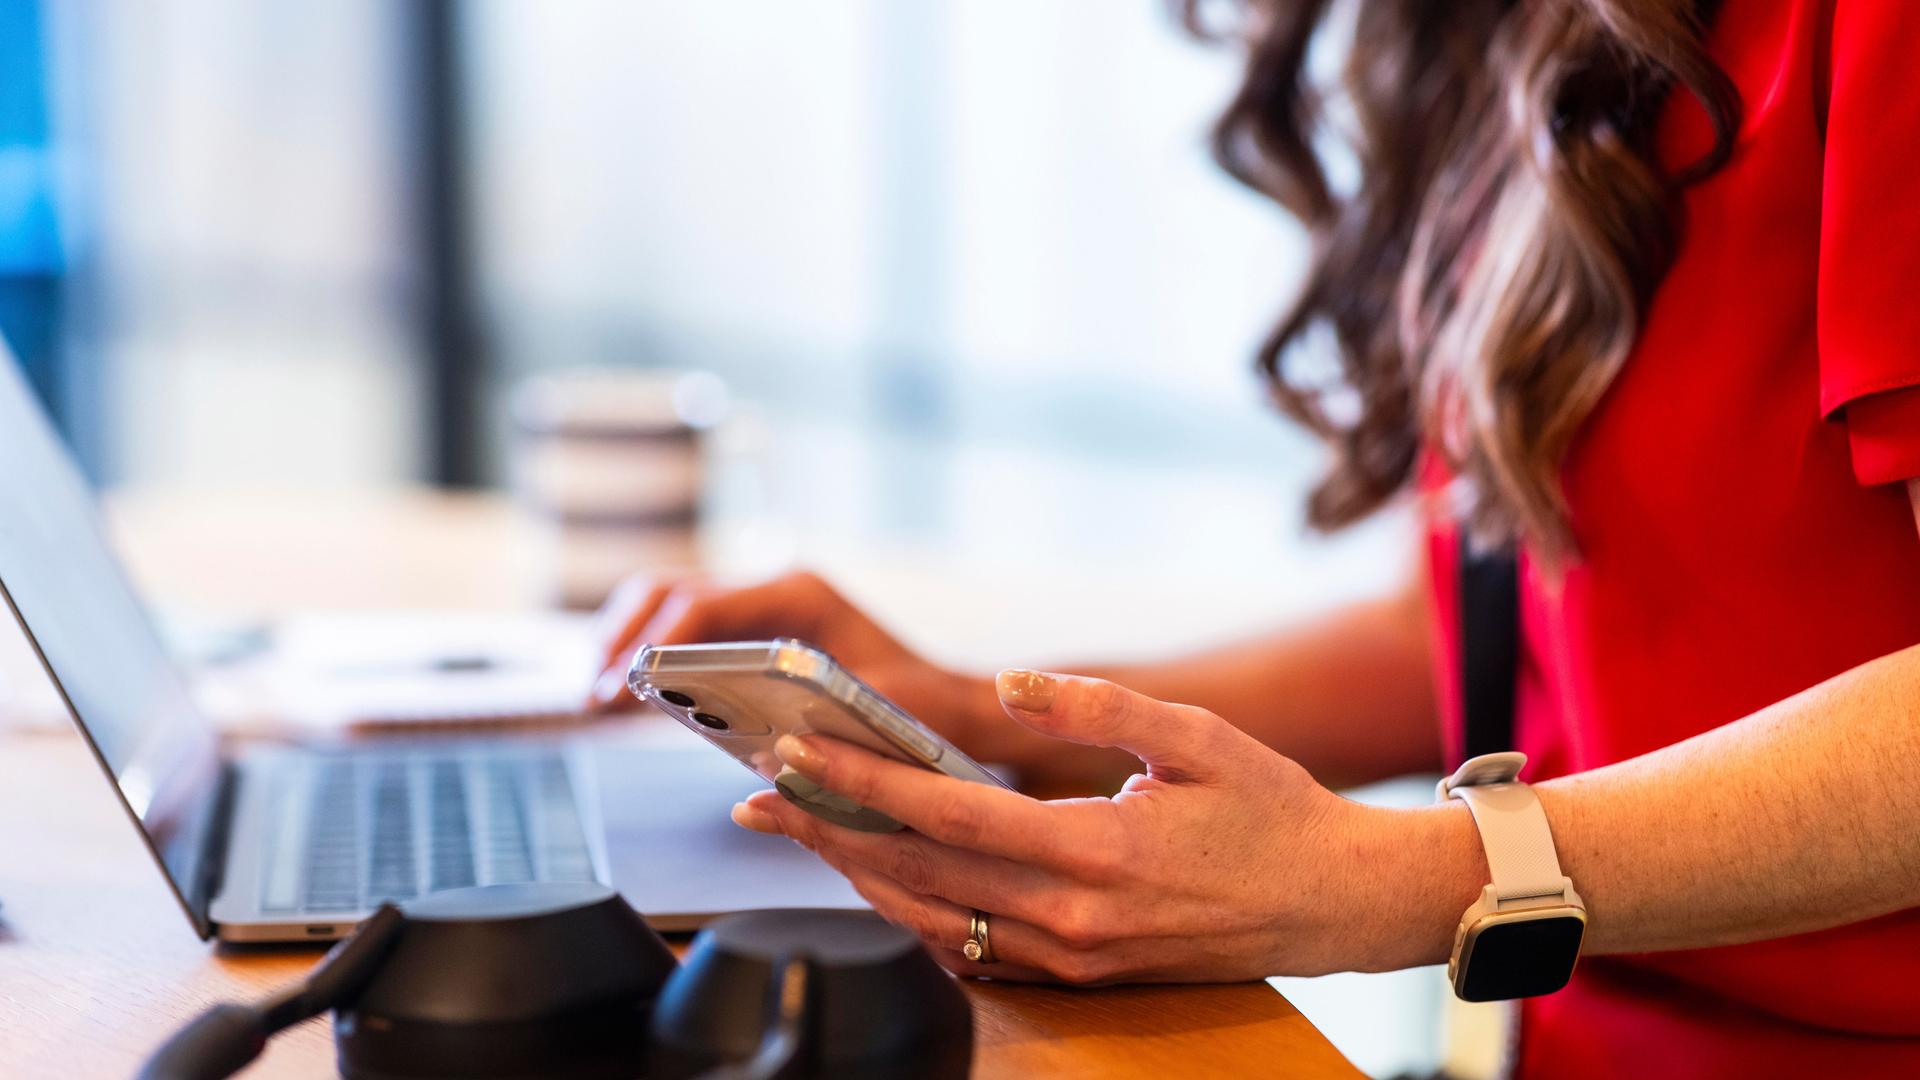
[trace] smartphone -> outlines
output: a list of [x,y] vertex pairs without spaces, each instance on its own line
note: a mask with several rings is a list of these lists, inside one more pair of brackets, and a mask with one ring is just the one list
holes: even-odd
[[642,647],[628,672],[628,688],[769,781],[788,801],[828,821],[861,831],[884,832],[903,828],[898,821],[825,789],[784,765],[774,753],[774,743],[783,734],[819,733],[850,742],[891,758],[963,780],[1006,787],[1001,780],[850,673],[825,652],[793,638],[773,641]]

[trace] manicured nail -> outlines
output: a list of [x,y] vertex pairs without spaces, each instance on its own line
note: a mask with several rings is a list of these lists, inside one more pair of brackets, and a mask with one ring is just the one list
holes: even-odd
[[997,692],[1001,700],[1011,706],[1030,712],[1043,712],[1050,708],[1056,696],[1058,681],[1053,675],[1028,669],[1011,669],[1000,672],[996,679]]
[[732,806],[731,818],[734,823],[749,830],[770,835],[784,835],[778,821],[773,816],[745,802],[738,802]]
[[804,775],[816,781],[824,779],[827,765],[825,753],[811,741],[794,735],[783,735],[775,743],[775,753],[784,763]]

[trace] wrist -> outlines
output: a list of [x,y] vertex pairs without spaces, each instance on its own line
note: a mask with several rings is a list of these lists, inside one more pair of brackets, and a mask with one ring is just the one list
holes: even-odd
[[1356,910],[1364,912],[1372,932],[1362,935],[1363,953],[1354,966],[1361,970],[1390,970],[1448,962],[1461,914],[1474,903],[1491,877],[1472,815],[1462,802],[1403,809],[1363,807],[1352,865],[1359,867]]

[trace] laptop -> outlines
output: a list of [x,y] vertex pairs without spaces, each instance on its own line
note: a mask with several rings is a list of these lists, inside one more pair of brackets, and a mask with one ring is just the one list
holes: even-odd
[[[4,348],[0,346],[0,592],[198,934],[235,942],[341,938],[380,904],[454,887],[516,882],[600,880],[617,886],[661,930],[690,929],[727,910],[787,906],[865,907],[840,876],[793,845],[747,833],[726,822],[727,807],[752,788],[728,758],[664,728],[623,753],[580,740],[391,738],[342,744],[257,746],[232,753],[197,706],[103,535],[89,488]],[[594,774],[611,760],[620,781],[602,790]]]

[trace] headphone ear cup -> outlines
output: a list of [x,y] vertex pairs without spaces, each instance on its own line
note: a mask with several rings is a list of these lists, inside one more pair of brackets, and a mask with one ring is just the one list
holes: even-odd
[[336,1010],[334,1032],[341,1072],[350,1080],[483,1076],[600,1077],[641,1075],[647,1062],[647,1033],[654,1002],[677,963],[668,947],[619,894],[601,884],[550,884],[481,886],[432,894],[406,906],[406,925],[378,974],[355,999]]
[[[858,1077],[862,1080],[966,1080],[973,1055],[973,1019],[969,1000],[951,975],[941,969],[913,935],[870,912],[831,910],[770,910],[737,914],[714,922],[696,938],[682,966],[663,990],[653,1020],[652,1076],[657,1080],[682,1080],[732,1065],[732,1075]],[[792,1047],[781,1061],[771,1061],[764,1053],[784,1026],[793,1027]],[[783,990],[800,989],[805,997],[790,1014],[782,1006]],[[797,984],[780,985],[797,973]]]
[[480,886],[432,894],[401,909],[385,906],[302,982],[253,1005],[217,1005],[176,1034],[145,1064],[141,1080],[220,1080],[255,1059],[271,1033],[336,1006],[334,1032],[340,1070],[348,1080],[414,1080],[462,1076],[537,1076],[559,1080],[697,1076],[719,1065],[756,1078],[796,1076],[964,1080],[971,1064],[973,1035],[970,1001],[912,935],[868,912],[801,910],[751,912],[719,920],[697,938],[684,968],[629,903],[603,884],[543,884]]

